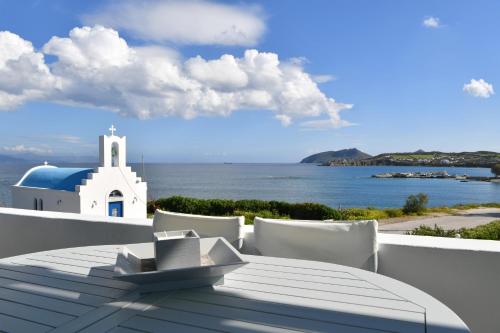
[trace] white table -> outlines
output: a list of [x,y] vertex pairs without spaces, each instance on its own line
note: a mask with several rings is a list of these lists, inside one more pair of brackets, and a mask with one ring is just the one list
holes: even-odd
[[136,286],[113,278],[113,271],[116,255],[121,246],[113,245],[63,249],[29,254],[0,260],[0,331],[11,332],[170,332],[174,333],[191,332],[389,332],[469,332],[465,324],[447,307],[428,295],[404,283],[370,272],[338,265],[308,261],[255,256],[245,256],[250,264],[226,276],[224,285],[220,286],[142,295],[136,291]]

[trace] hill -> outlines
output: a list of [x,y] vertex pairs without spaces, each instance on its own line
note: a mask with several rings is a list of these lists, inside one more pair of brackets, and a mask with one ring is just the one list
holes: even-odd
[[367,159],[372,157],[372,156],[361,151],[355,148],[346,149],[335,151],[328,151],[315,154],[309,156],[303,159],[300,163],[314,163],[323,164],[335,161],[339,162],[356,161]]
[[488,151],[466,152],[449,153],[436,151],[428,152],[420,150],[412,153],[385,153],[360,161],[358,165],[389,165],[412,166],[433,166],[476,167],[485,167],[489,168],[495,164],[500,163],[500,153]]
[[0,163],[13,163],[26,162],[26,160],[19,158],[8,155],[6,155],[0,154]]

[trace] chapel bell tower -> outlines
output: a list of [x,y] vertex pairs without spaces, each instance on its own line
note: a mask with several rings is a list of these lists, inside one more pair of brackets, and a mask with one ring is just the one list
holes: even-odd
[[112,135],[102,135],[99,137],[100,161],[100,167],[120,167],[124,168],[126,165],[126,137],[124,136],[120,137],[115,135],[116,128],[112,125],[109,129]]

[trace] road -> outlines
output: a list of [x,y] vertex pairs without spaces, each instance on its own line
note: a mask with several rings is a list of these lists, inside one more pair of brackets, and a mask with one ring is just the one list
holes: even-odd
[[380,224],[379,227],[379,232],[387,233],[404,234],[408,231],[412,230],[422,225],[426,225],[432,227],[436,224],[446,230],[455,229],[477,227],[475,226],[486,224],[495,220],[500,220],[500,208],[478,208],[476,209],[472,209],[459,212],[457,215],[449,215],[437,217],[425,218],[421,218],[414,220],[396,223]]

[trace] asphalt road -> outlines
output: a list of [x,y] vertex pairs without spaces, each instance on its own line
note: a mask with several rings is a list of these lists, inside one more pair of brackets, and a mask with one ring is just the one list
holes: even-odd
[[459,215],[450,215],[437,217],[418,219],[410,221],[388,224],[379,225],[379,232],[399,234],[404,234],[408,231],[412,230],[422,225],[426,225],[432,227],[436,224],[446,230],[455,229],[459,229],[463,227],[467,228],[471,228],[479,225],[486,224],[495,220],[500,220],[500,208],[478,208],[464,211],[459,213]]

